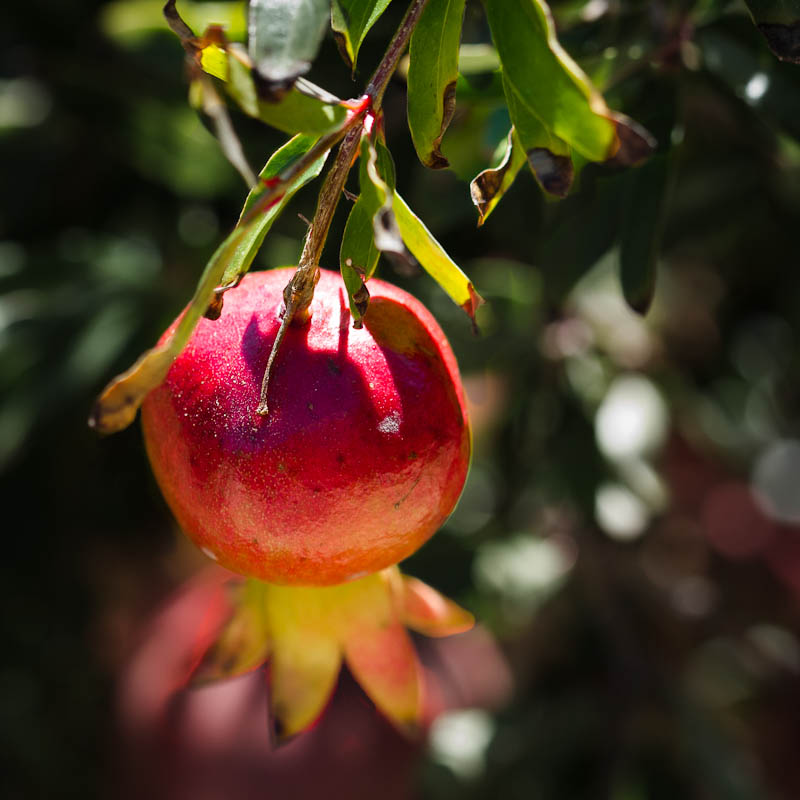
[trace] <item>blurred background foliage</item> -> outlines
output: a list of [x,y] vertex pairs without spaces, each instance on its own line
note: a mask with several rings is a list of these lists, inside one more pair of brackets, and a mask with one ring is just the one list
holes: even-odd
[[[479,231],[466,182],[489,164],[509,125],[490,73],[463,78],[457,112],[443,148],[454,170],[431,173],[417,162],[406,127],[404,85],[397,80],[385,98],[387,138],[398,165],[399,189],[488,300],[478,317],[481,336],[429,278],[380,272],[425,300],[445,327],[459,358],[472,409],[477,448],[461,505],[441,532],[404,567],[468,606],[498,638],[513,672],[514,696],[500,711],[470,709],[445,715],[434,725],[426,753],[413,763],[413,791],[430,798],[797,798],[800,794],[800,527],[800,245],[800,67],[775,60],[739,1],[566,0],[553,6],[562,42],[616,107],[646,125],[660,141],[654,172],[587,165],[566,201],[549,201],[524,173]],[[169,592],[204,563],[179,534],[150,476],[137,427],[101,441],[86,428],[86,416],[97,390],[155,340],[189,296],[202,266],[236,219],[246,189],[187,102],[182,49],[160,20],[160,0],[29,0],[5,8],[0,68],[0,292],[0,451],[7,555],[1,560],[6,654],[0,672],[0,752],[9,765],[6,798],[119,796],[112,766],[119,754],[114,696],[115,677],[132,653],[142,621]],[[365,39],[354,83],[329,37],[309,77],[340,96],[356,96],[404,10],[397,1]],[[624,305],[619,280],[620,252],[649,224],[657,233],[658,278],[653,306],[643,318]],[[267,268],[296,262],[316,193],[302,191],[268,237],[256,264]],[[251,162],[259,168],[284,137],[234,112],[235,123]],[[243,30],[237,3],[186,3],[183,12],[199,30],[205,15]],[[468,3],[464,42],[487,43],[488,31],[479,2]],[[344,213],[341,209],[322,265],[335,268]]]

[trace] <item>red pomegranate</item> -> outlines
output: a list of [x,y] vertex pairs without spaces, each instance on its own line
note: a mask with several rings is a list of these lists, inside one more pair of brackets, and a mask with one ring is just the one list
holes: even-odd
[[417,550],[442,524],[458,500],[468,471],[471,437],[456,361],[441,329],[429,312],[410,294],[377,279],[369,281],[370,303],[361,330],[352,327],[346,291],[339,274],[323,270],[312,302],[310,323],[290,327],[279,351],[269,387],[269,415],[256,414],[266,362],[279,327],[283,290],[293,270],[280,269],[247,275],[239,287],[227,293],[221,318],[201,321],[162,385],[148,395],[141,412],[147,449],[159,485],[184,531],[207,555],[232,571],[273,583],[315,586],[338,584],[395,564]]

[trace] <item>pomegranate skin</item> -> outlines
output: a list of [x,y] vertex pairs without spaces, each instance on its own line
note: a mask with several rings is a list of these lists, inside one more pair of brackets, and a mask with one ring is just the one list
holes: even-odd
[[457,503],[467,474],[472,440],[456,360],[436,320],[414,297],[376,278],[369,282],[371,299],[362,330],[353,329],[344,285],[338,273],[321,270],[308,324],[289,328],[278,354],[269,387],[269,415],[256,415],[262,377],[279,324],[283,289],[293,272],[290,268],[248,274],[238,288],[227,293],[220,320],[202,319],[162,385],[149,394],[141,410],[145,442],[156,478],[183,531],[210,557],[234,572],[278,584],[329,585],[348,581],[394,564],[412,554],[439,528]]

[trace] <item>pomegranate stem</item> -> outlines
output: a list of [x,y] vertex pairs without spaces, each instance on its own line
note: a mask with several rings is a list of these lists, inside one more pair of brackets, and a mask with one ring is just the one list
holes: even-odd
[[[363,125],[353,124],[342,141],[333,166],[328,173],[320,191],[314,217],[309,228],[296,272],[284,290],[284,308],[281,324],[273,344],[262,381],[260,400],[256,412],[263,416],[268,414],[268,388],[276,356],[290,324],[306,324],[310,318],[310,308],[319,274],[319,263],[332,220],[350,170],[358,154]],[[370,112],[374,115],[379,111],[383,95],[426,5],[429,0],[413,0],[370,80],[363,101],[354,109],[352,121],[361,120]]]

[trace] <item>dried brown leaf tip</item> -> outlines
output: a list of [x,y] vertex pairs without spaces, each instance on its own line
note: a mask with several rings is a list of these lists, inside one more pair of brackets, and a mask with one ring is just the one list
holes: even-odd
[[445,87],[442,98],[442,103],[443,113],[440,131],[437,137],[433,140],[431,150],[425,161],[425,165],[432,169],[443,169],[449,167],[449,161],[441,151],[441,143],[444,135],[453,117],[456,106],[456,81],[453,81]]
[[90,415],[88,422],[90,427],[103,434],[111,434],[124,429],[132,423],[146,395],[163,381],[175,357],[168,345],[161,345],[147,351],[126,371],[110,382],[98,399]]
[[545,191],[560,198],[567,197],[573,181],[574,171],[572,160],[569,155],[558,155],[545,148],[532,148],[527,153],[528,162],[537,180]]
[[472,323],[473,334],[479,334],[479,329],[476,320],[476,313],[478,308],[486,302],[476,291],[472,282],[468,282],[467,287],[469,295],[469,300],[462,304],[462,307],[469,317]]
[[765,38],[770,49],[778,59],[791,63],[800,64],[800,21],[791,24],[761,23],[756,26]]
[[650,132],[634,120],[617,112],[610,112],[609,119],[615,124],[616,136],[612,153],[605,163],[610,165],[621,166],[635,166],[640,164],[650,157],[657,147],[657,142]]
[[470,185],[471,199],[479,214],[478,227],[482,225],[499,202],[503,195],[512,184],[525,159],[521,157],[521,149],[512,127],[507,138],[506,148],[502,161],[495,167],[484,170],[473,179]]

